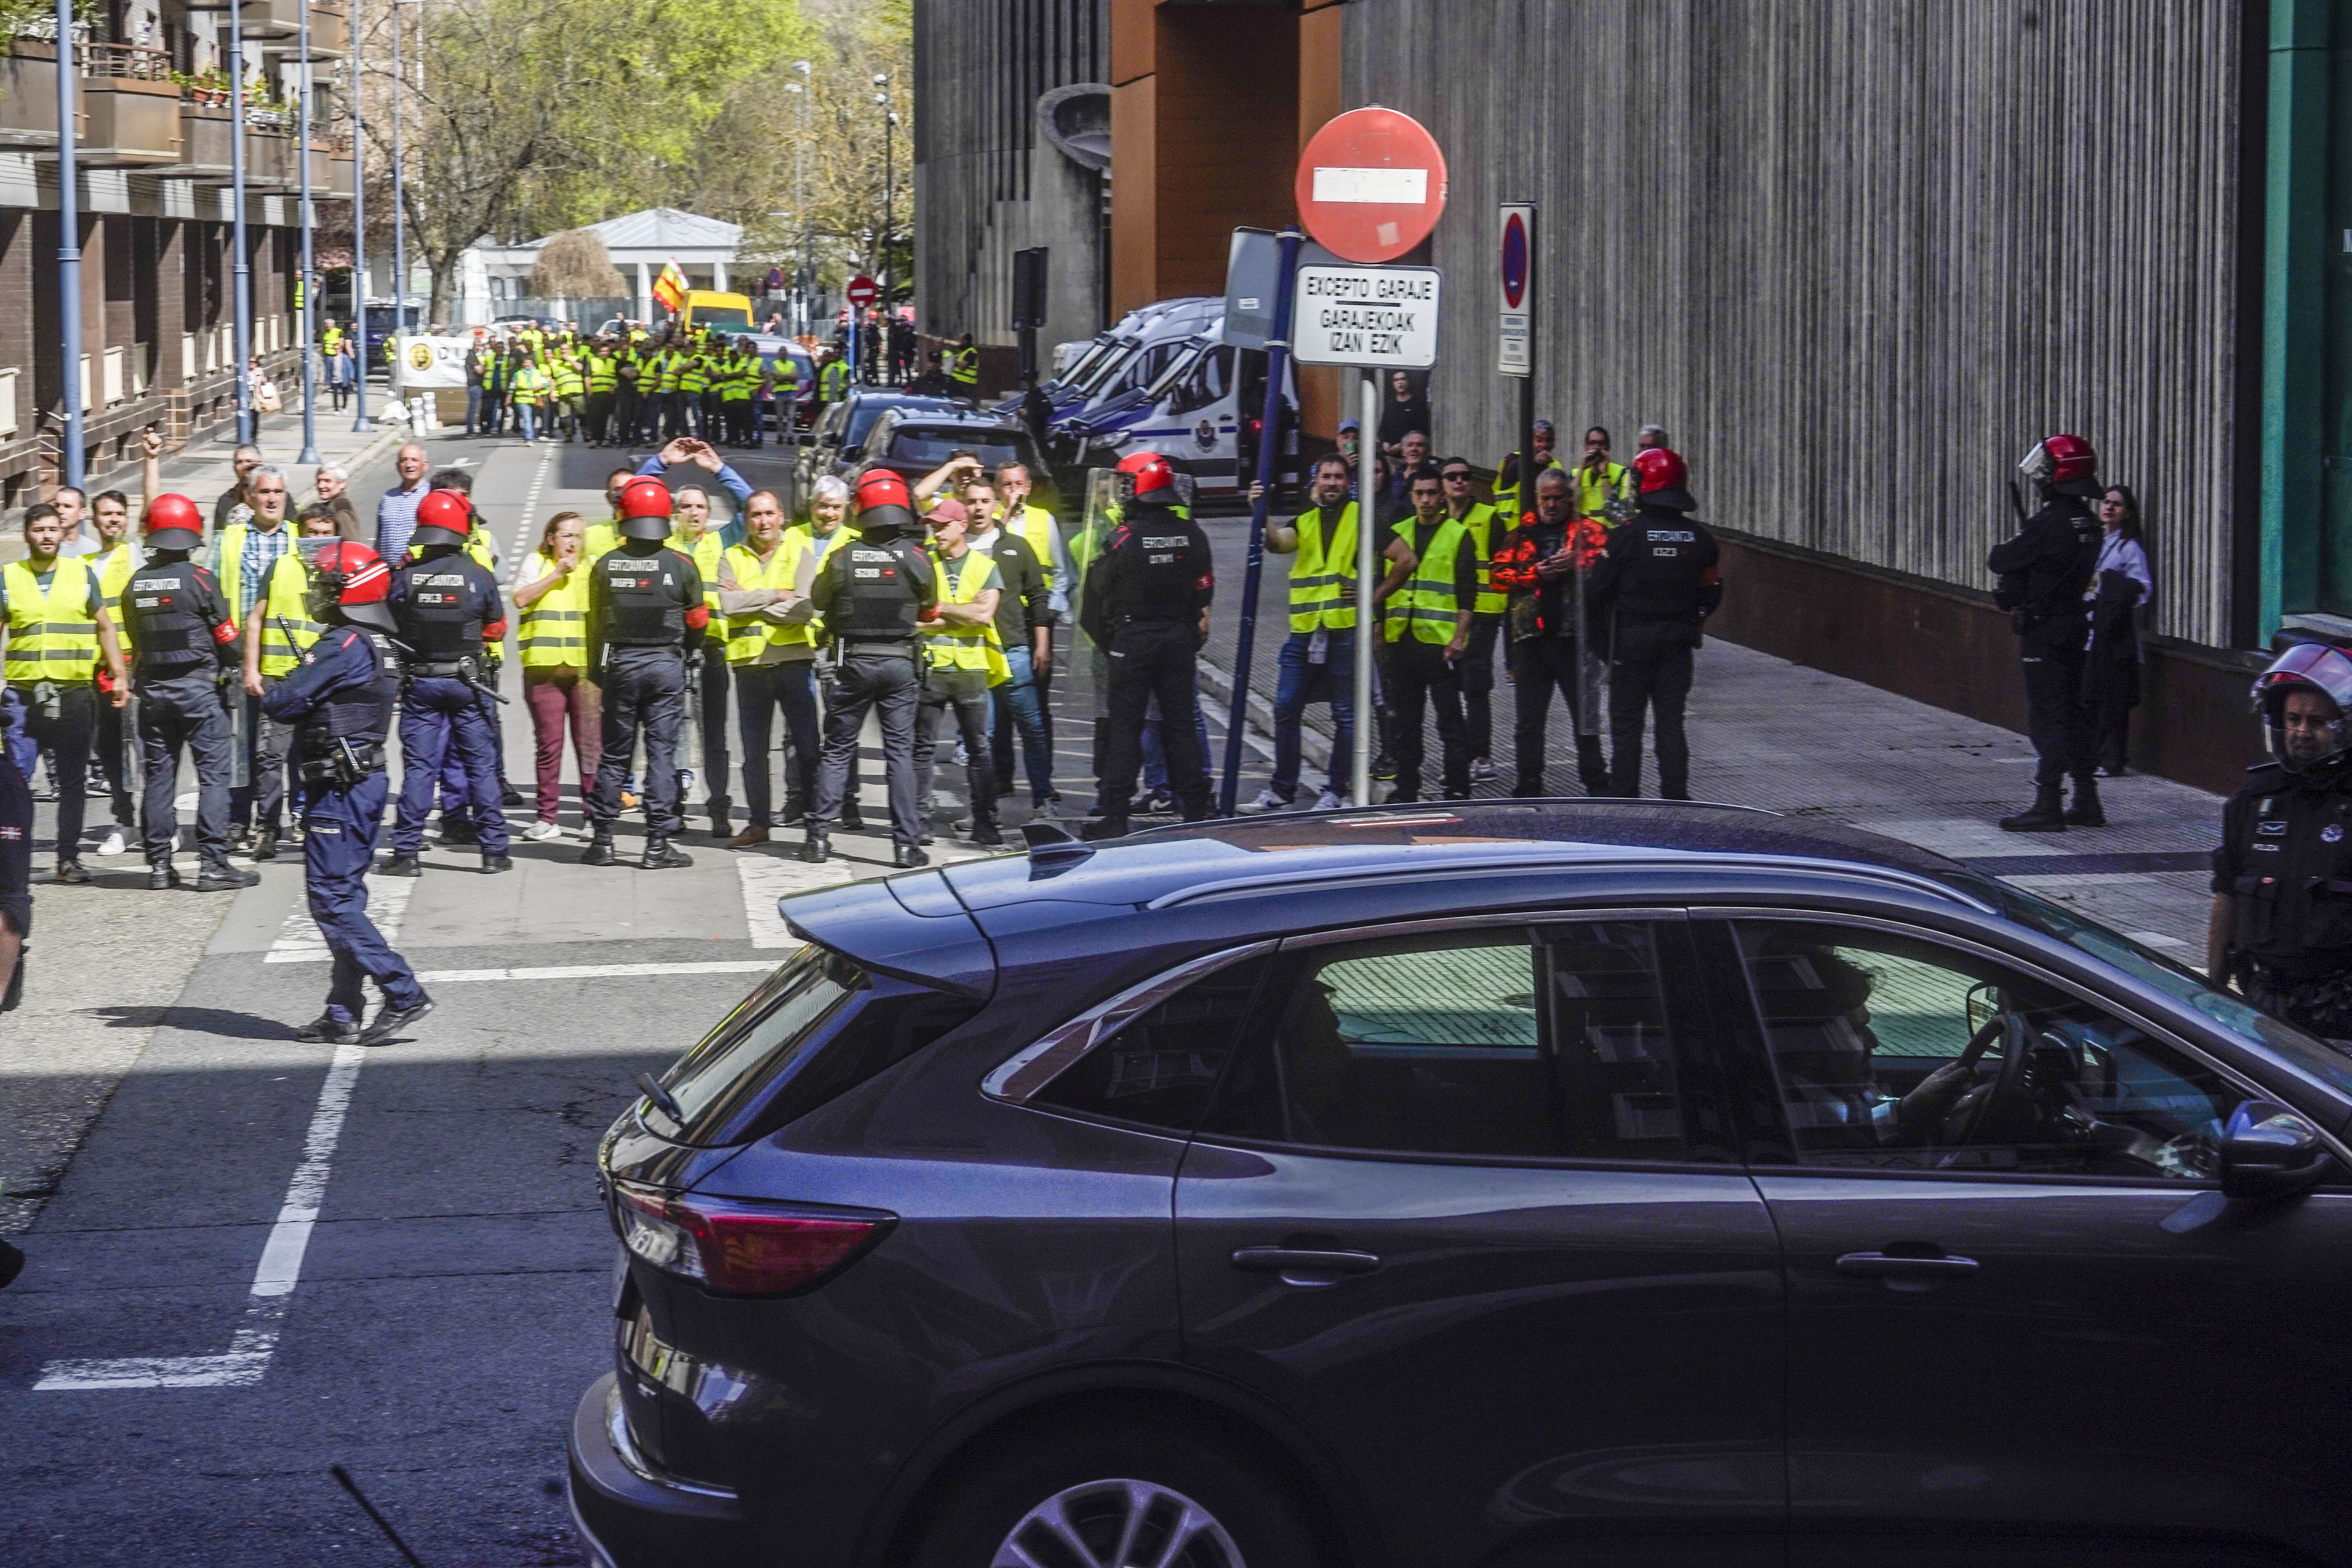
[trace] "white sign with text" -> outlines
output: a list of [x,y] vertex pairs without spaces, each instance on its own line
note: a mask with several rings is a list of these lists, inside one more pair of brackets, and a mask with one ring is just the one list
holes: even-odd
[[1305,266],[1297,273],[1292,335],[1296,357],[1301,363],[1424,371],[1436,363],[1441,276],[1435,268]]

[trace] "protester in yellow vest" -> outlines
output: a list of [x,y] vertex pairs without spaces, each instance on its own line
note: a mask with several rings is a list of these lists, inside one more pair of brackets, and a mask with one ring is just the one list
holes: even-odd
[[[97,535],[98,549],[86,559],[99,576],[103,602],[113,622],[127,668],[136,666],[131,623],[121,611],[121,595],[132,575],[142,564],[145,552],[130,535],[130,499],[121,490],[107,490],[91,499],[90,523]],[[108,784],[113,823],[101,840],[97,853],[104,857],[121,853],[137,836],[135,807],[131,792],[130,747],[136,744],[127,710],[103,700],[95,704],[94,755]],[[110,698],[110,679],[100,668],[98,677],[100,694]],[[147,494],[161,494],[159,477],[148,483]],[[152,470],[156,459],[151,456],[146,464]]]
[[[752,492],[745,506],[746,542],[724,552],[716,573],[719,601],[728,630],[727,660],[735,683],[748,825],[730,844],[745,848],[770,841],[773,828],[802,825],[814,791],[820,744],[813,603],[810,596],[820,553],[806,531],[786,527],[783,507],[773,490]],[[781,825],[774,816],[769,763],[774,715],[782,710],[790,753],[785,809]]]
[[[698,697],[701,763],[699,780],[707,789],[707,806],[712,835],[723,842],[731,833],[726,719],[730,699],[730,680],[717,578],[723,545],[718,531],[709,527],[710,500],[707,492],[697,486],[681,486],[673,490],[673,528],[667,546],[694,560],[709,613],[700,656]],[[681,798],[677,806],[682,818],[688,804]]]
[[568,724],[583,802],[601,758],[601,703],[587,669],[587,626],[590,558],[584,549],[584,523],[579,512],[566,510],[549,518],[537,550],[523,563],[511,592],[519,612],[518,646],[525,700],[531,717],[535,742],[536,819],[520,836],[541,842],[561,837],[562,764]]
[[988,847],[1003,843],[995,815],[996,780],[989,733],[991,687],[1010,678],[994,621],[1004,582],[992,558],[969,550],[966,509],[961,501],[941,500],[926,517],[939,564],[940,595],[937,619],[922,626],[926,667],[917,719],[915,750],[917,787],[927,816],[932,808],[936,736],[942,712],[953,708],[967,753],[966,779],[971,812],[969,841]]
[[0,569],[0,607],[5,614],[5,667],[7,742],[20,771],[29,775],[37,753],[47,750],[57,796],[56,879],[74,884],[90,880],[79,858],[98,692],[94,678],[101,661],[113,685],[108,700],[118,708],[129,700],[128,677],[112,617],[104,605],[99,577],[87,558],[60,556],[67,525],[54,505],[44,501],[27,509],[23,526],[26,557]]
[[[1493,489],[1494,503],[1506,518],[1507,526],[1517,526],[1532,508],[1532,496],[1522,501],[1517,473],[1518,452],[1515,449],[1496,465],[1496,477]],[[1538,472],[1561,468],[1555,455],[1556,440],[1553,424],[1547,420],[1537,420],[1532,430]]]
[[1466,458],[1452,456],[1439,464],[1447,512],[1464,524],[1477,562],[1479,580],[1468,646],[1454,663],[1461,682],[1466,743],[1470,753],[1469,775],[1473,784],[1493,779],[1496,773],[1491,759],[1493,728],[1492,707],[1496,646],[1509,596],[1492,584],[1492,555],[1510,526],[1500,511],[1476,499],[1474,470]]
[[285,474],[271,466],[252,468],[247,481],[252,510],[248,521],[232,522],[215,536],[210,564],[242,631],[246,716],[238,727],[247,755],[247,784],[232,790],[232,813],[236,825],[230,848],[242,849],[249,842],[257,859],[275,858],[288,796],[289,729],[265,718],[258,701],[268,688],[259,662],[261,634],[268,614],[266,595],[268,565],[293,547],[286,519],[289,498]]
[[1444,799],[1465,799],[1470,795],[1468,751],[1456,662],[1468,647],[1482,576],[1478,551],[1463,521],[1449,514],[1441,477],[1424,472],[1412,479],[1407,491],[1414,514],[1398,526],[1398,539],[1413,557],[1415,565],[1402,584],[1386,602],[1381,631],[1389,646],[1383,669],[1385,697],[1392,721],[1388,742],[1397,770],[1391,802],[1404,803],[1421,799],[1424,710],[1433,697],[1442,752]]
[[[1327,701],[1332,709],[1334,735],[1326,785],[1317,799],[1316,809],[1336,809],[1345,802],[1352,749],[1358,509],[1348,498],[1352,476],[1348,460],[1333,453],[1318,461],[1309,493],[1314,505],[1286,524],[1269,521],[1265,535],[1267,552],[1290,555],[1289,633],[1278,655],[1274,730],[1276,755],[1272,779],[1248,810],[1285,810],[1296,803],[1303,758],[1302,717],[1309,702]],[[1393,591],[1412,565],[1402,541],[1391,537],[1382,552],[1390,565],[1375,598]]]

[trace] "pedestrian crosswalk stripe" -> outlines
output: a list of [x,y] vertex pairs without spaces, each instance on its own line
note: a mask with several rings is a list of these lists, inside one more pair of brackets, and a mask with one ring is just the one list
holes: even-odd
[[754,948],[788,949],[801,946],[799,940],[792,936],[778,910],[778,900],[787,894],[842,884],[853,879],[854,865],[837,858],[820,866],[756,855],[735,858],[750,936]]
[[[265,963],[326,963],[331,957],[324,939],[304,906],[298,906],[289,916],[264,960]],[[369,892],[368,915],[383,936],[387,946],[395,944],[406,904],[419,879],[372,876],[365,879]]]

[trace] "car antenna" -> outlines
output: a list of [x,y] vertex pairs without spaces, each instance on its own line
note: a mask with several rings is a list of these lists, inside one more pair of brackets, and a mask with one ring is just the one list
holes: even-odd
[[1031,861],[1042,868],[1063,869],[1091,858],[1096,848],[1057,823],[1034,821],[1023,825],[1021,830]]

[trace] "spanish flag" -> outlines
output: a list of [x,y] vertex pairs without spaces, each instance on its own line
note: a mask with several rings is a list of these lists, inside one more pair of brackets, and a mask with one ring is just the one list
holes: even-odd
[[653,288],[653,296],[672,314],[681,312],[688,288],[687,278],[673,259],[667,264]]

